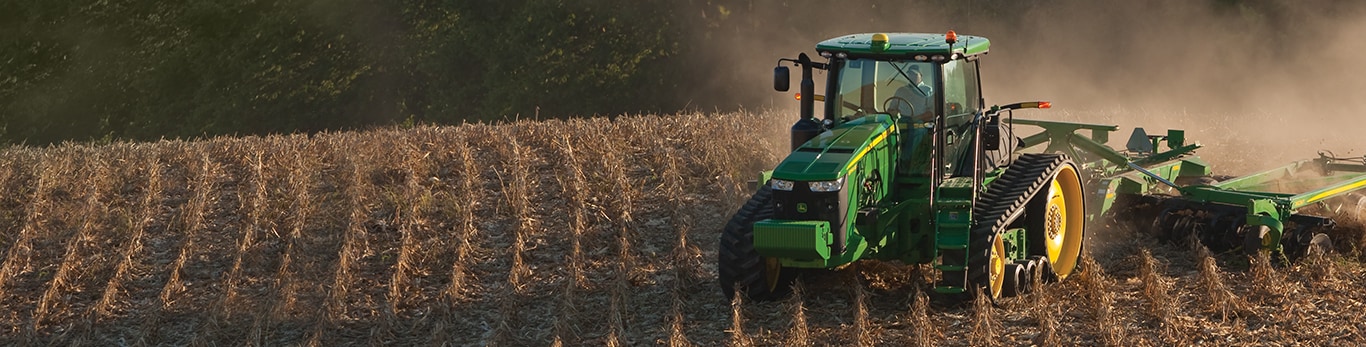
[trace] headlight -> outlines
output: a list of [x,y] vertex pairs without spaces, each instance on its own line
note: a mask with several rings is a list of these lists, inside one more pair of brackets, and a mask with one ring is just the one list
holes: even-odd
[[844,178],[840,178],[840,179],[832,181],[817,181],[809,182],[810,190],[814,192],[833,192],[842,189],[844,182]]
[[792,191],[794,186],[794,182],[785,180],[775,179],[770,179],[770,185],[771,189],[775,190],[788,191]]

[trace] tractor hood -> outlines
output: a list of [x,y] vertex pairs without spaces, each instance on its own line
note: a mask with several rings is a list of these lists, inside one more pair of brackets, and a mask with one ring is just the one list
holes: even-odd
[[892,136],[892,118],[884,114],[876,114],[853,120],[821,133],[798,148],[779,164],[772,174],[774,178],[796,181],[826,181],[839,179],[852,169],[855,163],[881,142]]

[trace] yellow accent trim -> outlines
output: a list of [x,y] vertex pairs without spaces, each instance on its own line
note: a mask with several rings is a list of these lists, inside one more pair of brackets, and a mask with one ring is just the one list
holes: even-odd
[[1005,256],[1005,248],[1003,240],[1003,235],[997,234],[994,238],[994,240],[990,254],[990,261],[989,278],[990,294],[992,298],[997,298],[1001,297],[1004,281],[1005,283],[1005,265],[1006,261]]
[[892,127],[889,127],[881,133],[851,160],[844,170],[844,171],[848,171],[852,169],[857,164],[860,159],[864,156],[873,148],[885,139],[887,135],[890,131]]
[[775,291],[779,281],[782,268],[780,260],[776,258],[764,258],[765,262],[765,279],[769,292],[773,292]]
[[1362,181],[1351,185],[1341,187],[1325,192],[1316,195],[1305,201],[1308,202],[1313,202],[1329,196],[1339,194],[1343,192],[1359,188],[1366,185],[1366,181]]

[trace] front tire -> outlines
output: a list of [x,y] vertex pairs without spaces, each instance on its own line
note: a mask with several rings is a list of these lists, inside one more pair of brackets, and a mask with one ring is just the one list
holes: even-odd
[[753,224],[758,221],[771,218],[773,214],[772,193],[769,187],[763,186],[735,214],[722,231],[718,248],[718,278],[721,290],[727,299],[733,300],[734,293],[738,290],[744,293],[747,299],[761,301],[779,300],[790,294],[792,285],[797,278],[797,270],[783,267],[774,259],[761,256],[753,247]]

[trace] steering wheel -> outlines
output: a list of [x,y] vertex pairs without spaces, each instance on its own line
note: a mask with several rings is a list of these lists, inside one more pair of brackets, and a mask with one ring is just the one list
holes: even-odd
[[893,96],[884,101],[882,109],[885,112],[890,112],[890,106],[892,101],[899,101],[904,104],[906,108],[910,110],[910,112],[906,114],[903,114],[903,116],[911,116],[915,115],[915,110],[913,104],[906,99],[898,96]]

